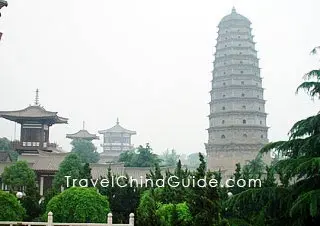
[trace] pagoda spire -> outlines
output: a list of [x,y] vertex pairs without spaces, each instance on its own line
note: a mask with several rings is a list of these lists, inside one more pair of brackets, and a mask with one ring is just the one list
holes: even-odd
[[116,124],[119,125],[119,118],[117,116],[117,120]]
[[85,130],[85,121],[83,121],[83,130]]
[[232,8],[232,13],[236,13],[236,10],[234,5]]
[[35,103],[36,106],[39,106],[39,89],[36,89]]

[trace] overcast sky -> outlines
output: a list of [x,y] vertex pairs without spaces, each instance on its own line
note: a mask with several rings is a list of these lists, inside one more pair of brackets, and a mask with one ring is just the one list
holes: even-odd
[[[65,137],[66,133],[73,133],[82,128],[82,121],[86,121],[86,128],[92,133],[115,126],[117,116],[122,126],[138,132],[133,138],[134,145],[150,143],[156,153],[161,153],[168,148],[174,148],[180,153],[205,152],[204,144],[207,140],[207,133],[210,95],[209,97],[212,64],[218,30],[217,26],[222,17],[230,13],[233,5],[239,13],[250,19],[258,53],[265,92],[267,120],[270,141],[287,138],[287,132],[295,121],[316,113],[319,109],[318,102],[312,102],[308,96],[303,93],[295,95],[296,86],[302,82],[303,73],[319,66],[319,58],[308,54],[314,46],[320,45],[319,14],[320,0],[295,1],[289,0],[280,0],[207,1],[167,0],[158,1],[108,0],[83,1],[79,0],[8,0],[9,6],[2,9],[2,16],[0,20],[0,31],[4,32],[0,45],[0,110],[15,110],[22,109],[33,103],[36,89],[40,89],[40,104],[50,111],[57,111],[60,116],[69,118],[69,124],[51,126],[51,141],[60,144],[66,151],[70,150],[69,140]],[[14,123],[0,118],[0,137],[14,138]]]

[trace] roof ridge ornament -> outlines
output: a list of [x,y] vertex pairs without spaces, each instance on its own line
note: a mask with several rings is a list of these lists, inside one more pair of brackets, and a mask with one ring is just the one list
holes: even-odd
[[35,103],[36,106],[39,106],[39,89],[36,89]]

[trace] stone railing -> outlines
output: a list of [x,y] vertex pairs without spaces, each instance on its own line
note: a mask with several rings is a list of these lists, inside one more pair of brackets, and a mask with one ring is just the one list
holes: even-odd
[[50,212],[48,214],[48,221],[46,222],[24,222],[4,221],[0,221],[0,226],[134,226],[134,215],[132,212],[129,216],[129,224],[113,224],[112,217],[112,213],[109,213],[107,217],[107,223],[54,223],[53,220],[53,214],[54,213]]

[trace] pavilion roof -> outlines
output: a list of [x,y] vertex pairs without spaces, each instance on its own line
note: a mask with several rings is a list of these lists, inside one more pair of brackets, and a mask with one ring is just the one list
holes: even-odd
[[116,125],[111,128],[104,130],[99,131],[100,134],[111,133],[125,133],[133,135],[137,134],[136,133],[136,131],[129,130],[124,128],[121,125],[120,127],[119,121],[118,119]]
[[53,112],[45,110],[42,106],[38,105],[33,105],[24,109],[15,111],[0,111],[0,117],[19,123],[22,123],[23,121],[34,120],[41,120],[48,122],[50,125],[58,123],[67,123],[68,119],[66,118],[61,117],[57,115],[57,112]]
[[67,134],[66,137],[72,139],[85,139],[89,140],[98,139],[100,138],[94,134],[90,134],[87,130],[82,129],[81,131],[80,129],[77,133],[71,134]]

